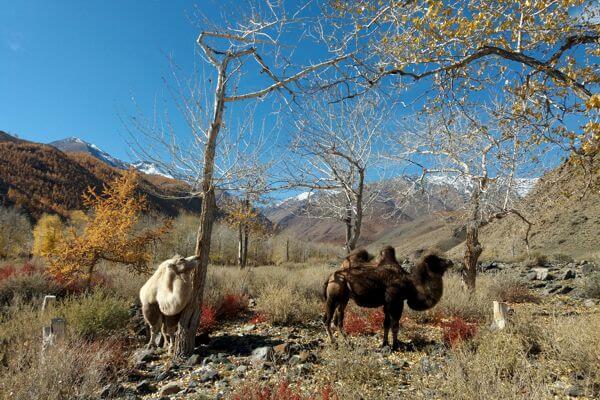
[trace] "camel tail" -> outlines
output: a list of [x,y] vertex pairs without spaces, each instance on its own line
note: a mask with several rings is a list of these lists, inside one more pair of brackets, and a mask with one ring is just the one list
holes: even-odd
[[323,299],[326,300],[327,300],[327,289],[329,282],[329,278],[324,282],[323,287],[323,293],[322,291]]

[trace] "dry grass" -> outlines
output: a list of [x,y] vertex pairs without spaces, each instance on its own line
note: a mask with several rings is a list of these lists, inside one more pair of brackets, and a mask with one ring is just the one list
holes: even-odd
[[6,367],[0,367],[0,399],[25,400],[58,400],[78,398],[96,398],[102,381],[106,378],[106,367],[113,355],[108,345],[100,345],[92,346],[78,339],[70,339],[54,346],[41,355],[39,341],[27,342],[21,342],[18,351],[8,361]]
[[[435,393],[434,397],[453,399],[488,399],[492,398],[529,399],[543,399],[552,398],[556,395],[564,396],[564,387],[568,387],[576,380],[589,398],[596,398],[600,384],[600,350],[597,345],[597,339],[600,335],[600,316],[593,315],[565,318],[553,318],[549,321],[536,320],[530,315],[524,315],[515,319],[509,329],[499,332],[484,330],[471,342],[466,342],[452,350],[446,363],[441,364],[440,374],[423,374],[418,381],[422,393]],[[554,381],[566,377],[566,381],[560,386]]]

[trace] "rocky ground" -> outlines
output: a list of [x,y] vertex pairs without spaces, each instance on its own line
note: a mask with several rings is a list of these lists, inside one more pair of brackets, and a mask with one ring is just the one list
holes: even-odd
[[[227,398],[228,394],[246,384],[277,384],[283,381],[291,382],[303,389],[323,387],[332,383],[335,390],[336,374],[344,370],[343,363],[364,359],[371,366],[376,366],[378,376],[391,384],[364,386],[363,398],[369,398],[369,390],[389,398],[422,397],[414,383],[427,374],[434,373],[446,359],[448,350],[441,340],[440,326],[419,324],[409,318],[403,319],[403,350],[394,353],[388,348],[379,348],[380,336],[351,336],[350,345],[340,344],[338,350],[329,344],[320,321],[311,321],[302,326],[276,326],[248,319],[225,324],[199,343],[195,354],[184,362],[173,362],[163,351],[138,350],[132,356],[132,368],[120,383],[106,386],[101,394],[103,398],[157,399],[214,399]],[[519,304],[513,306],[515,312],[535,307],[534,315],[541,317],[600,312],[597,300],[583,298],[581,289],[585,277],[597,268],[592,263],[578,262],[553,263],[537,265],[494,263],[483,263],[480,267],[481,273],[490,274],[508,271],[515,274],[542,297],[540,304]],[[558,398],[577,397],[582,394],[574,380],[569,378],[558,378],[554,383]]]

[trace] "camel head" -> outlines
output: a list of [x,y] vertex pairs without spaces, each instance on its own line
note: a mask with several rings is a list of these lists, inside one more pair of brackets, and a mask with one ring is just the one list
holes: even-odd
[[427,274],[431,277],[439,277],[443,276],[446,271],[453,266],[452,261],[444,258],[434,253],[427,253],[421,258],[421,262],[420,264],[426,267]]
[[194,255],[186,258],[179,255],[175,255],[170,261],[167,267],[177,274],[182,274],[187,273],[191,271],[198,266],[199,262],[199,256]]

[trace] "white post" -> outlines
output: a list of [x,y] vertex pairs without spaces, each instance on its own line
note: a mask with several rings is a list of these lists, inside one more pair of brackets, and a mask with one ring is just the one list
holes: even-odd
[[491,329],[496,330],[501,330],[505,328],[508,322],[508,318],[509,308],[508,304],[501,302],[497,301],[493,301],[493,321]]
[[44,311],[56,302],[56,296],[54,295],[46,295],[43,300],[42,309],[42,311]]

